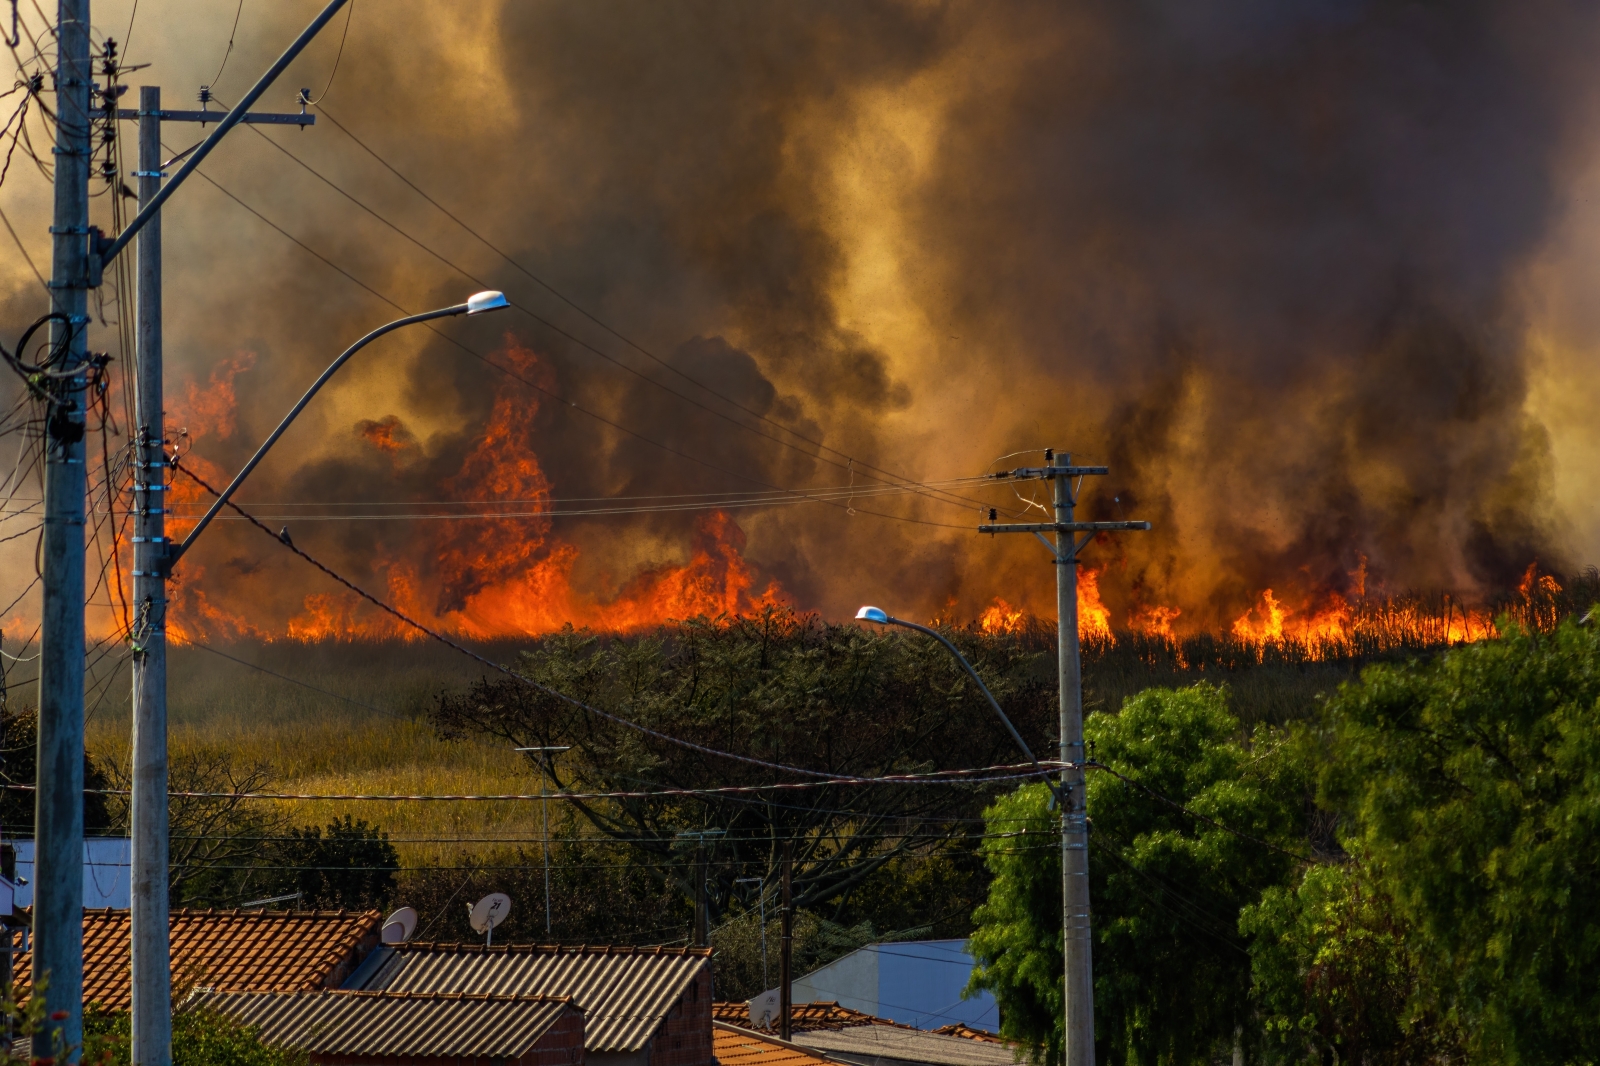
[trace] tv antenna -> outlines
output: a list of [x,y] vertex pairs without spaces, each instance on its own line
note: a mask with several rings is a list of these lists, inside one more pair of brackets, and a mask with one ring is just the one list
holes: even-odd
[[506,894],[496,892],[488,894],[470,907],[470,924],[474,931],[486,933],[486,946],[492,946],[492,932],[494,927],[504,921],[511,909],[511,900]]

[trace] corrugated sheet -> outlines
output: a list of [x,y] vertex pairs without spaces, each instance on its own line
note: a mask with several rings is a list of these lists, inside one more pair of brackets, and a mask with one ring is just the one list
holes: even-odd
[[599,1052],[640,1050],[701,970],[709,967],[710,949],[607,948],[406,944],[396,946],[393,955],[362,985],[366,990],[551,995],[569,996],[585,1011],[586,1049]]
[[196,992],[187,1005],[214,1009],[261,1029],[263,1042],[300,1049],[317,1055],[518,1058],[526,1054],[566,1013],[577,1010],[567,999],[547,997],[358,992],[331,990],[310,993]]
[[[325,911],[305,912],[186,910],[171,911],[170,934],[173,983],[237,989],[304,990],[324,988],[364,941],[376,942],[382,915],[378,912]],[[97,1002],[111,1012],[130,1009],[130,938],[129,911],[100,909],[83,912],[84,1002]],[[31,984],[31,955],[18,956],[17,978],[18,996],[25,996]]]
[[1013,1066],[1016,1056],[1008,1046],[893,1026],[862,1025],[833,1030],[813,1030],[794,1034],[794,1042],[819,1051],[833,1058],[864,1064],[876,1064],[890,1060],[934,1066]]

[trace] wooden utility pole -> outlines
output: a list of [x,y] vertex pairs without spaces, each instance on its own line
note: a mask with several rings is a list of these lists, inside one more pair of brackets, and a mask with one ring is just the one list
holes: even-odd
[[[990,511],[991,524],[978,526],[980,533],[1034,533],[1052,553],[1057,569],[1059,707],[1062,814],[1062,848],[1065,1066],[1094,1066],[1093,974],[1080,652],[1078,626],[1076,565],[1078,554],[1098,532],[1151,529],[1149,522],[1076,522],[1073,514],[1077,498],[1071,479],[1109,473],[1104,466],[1072,466],[1069,455],[1061,454],[1058,462],[1052,450],[1046,450],[1044,468],[1024,468],[1010,472],[1014,478],[1041,478],[1054,481],[1055,523],[992,524],[996,513]],[[1053,545],[1043,534],[1055,533]]]

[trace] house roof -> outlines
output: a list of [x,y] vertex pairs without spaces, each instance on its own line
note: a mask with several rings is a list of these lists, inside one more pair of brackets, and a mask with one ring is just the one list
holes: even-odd
[[217,992],[201,990],[190,996],[185,1006],[216,1009],[248,1025],[259,1026],[263,1042],[330,1056],[385,1056],[413,1058],[480,1058],[513,1059],[523,1057],[566,1015],[580,1013],[566,997],[512,996],[432,993],[384,993],[331,990],[312,992]]
[[838,1029],[820,1029],[795,1033],[794,1042],[823,1053],[831,1058],[868,1066],[891,1066],[895,1063],[927,1064],[931,1066],[1011,1066],[1017,1059],[1011,1048],[1003,1045],[895,1026],[859,1025]]
[[[353,961],[356,950],[367,941],[376,944],[382,915],[376,911],[317,911],[313,912],[176,910],[171,913],[170,936],[174,985],[181,989],[185,985],[288,991],[319,989],[343,979],[342,968]],[[96,909],[84,911],[84,1002],[97,1002],[109,1011],[121,1011],[130,1008],[130,916],[127,910]],[[19,997],[31,987],[31,952],[19,955],[16,973]]]
[[769,1035],[721,1022],[713,1022],[713,1050],[716,1061],[722,1066],[814,1066],[831,1062],[825,1056],[796,1044]]
[[969,1026],[964,1023],[954,1023],[932,1030],[935,1034],[954,1036],[988,1043],[1003,1044],[1007,1042],[1001,1036],[986,1030]]
[[640,1050],[701,971],[710,967],[710,948],[575,947],[522,945],[494,946],[416,943],[383,947],[352,981],[352,986],[371,991],[448,992],[570,996],[585,1012],[585,1047],[592,1052]]
[[[836,1000],[791,1004],[791,1031],[823,1029],[840,1029],[851,1026],[878,1025],[910,1029],[914,1027],[841,1006]],[[741,1001],[718,1001],[713,1006],[713,1020],[756,1031],[751,1022],[748,1003]]]

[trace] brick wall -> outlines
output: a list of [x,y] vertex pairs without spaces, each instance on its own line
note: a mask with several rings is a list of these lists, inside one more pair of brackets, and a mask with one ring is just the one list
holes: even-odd
[[585,1059],[584,1044],[585,1028],[582,1014],[575,1009],[564,1013],[560,1021],[540,1039],[532,1051],[515,1062],[515,1066],[583,1066]]
[[714,1066],[713,1044],[711,967],[707,961],[673,1007],[651,1040],[649,1066]]

